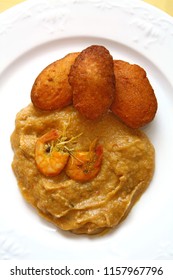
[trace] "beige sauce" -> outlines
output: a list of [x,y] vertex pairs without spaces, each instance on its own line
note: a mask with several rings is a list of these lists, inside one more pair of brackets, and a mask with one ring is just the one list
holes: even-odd
[[[25,199],[31,204],[38,209],[40,215],[64,230],[69,230],[78,233],[94,234],[109,228],[117,226],[126,216],[131,208],[150,183],[154,169],[154,148],[146,136],[142,132],[128,128],[124,125],[111,113],[106,114],[101,120],[94,121],[86,120],[71,106],[60,111],[44,112],[37,110],[31,104],[19,112],[16,118],[16,127],[11,137],[11,141],[14,152],[14,158],[12,166],[18,182],[19,187]],[[97,137],[99,142],[103,147],[103,160],[100,172],[93,180],[83,183],[78,182],[67,177],[66,173],[63,171],[58,175],[54,177],[46,177],[38,171],[35,161],[35,145],[38,138],[53,128],[62,132],[65,124],[67,127],[66,132],[68,137],[72,137],[83,133],[77,140],[76,149],[87,151],[91,142]]]

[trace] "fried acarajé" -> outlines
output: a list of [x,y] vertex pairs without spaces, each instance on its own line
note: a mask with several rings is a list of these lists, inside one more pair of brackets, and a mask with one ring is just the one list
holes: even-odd
[[114,68],[116,80],[116,92],[114,100],[111,106],[112,112],[116,114],[125,124],[132,128],[138,128],[143,126],[152,121],[156,113],[157,109],[157,101],[155,96],[154,91],[147,77],[144,69],[137,65],[133,65],[127,62],[119,60],[114,60]]
[[[53,63],[43,70],[37,78],[33,86],[31,95],[33,103],[22,109],[16,116],[15,129],[11,137],[11,142],[14,153],[12,167],[23,197],[35,208],[41,216],[61,229],[66,231],[70,231],[76,234],[97,234],[117,226],[125,219],[132,208],[147,188],[153,176],[155,164],[155,153],[153,145],[142,131],[127,126],[136,127],[146,124],[153,118],[157,108],[157,103],[151,86],[143,69],[136,65],[131,65],[127,62],[119,61],[114,62],[108,51],[103,46],[92,46],[79,53],[73,53]],[[115,117],[114,113],[120,117],[127,125]],[[71,101],[75,103],[67,106]],[[92,120],[103,116],[95,121]]]
[[107,111],[113,101],[115,92],[115,79],[113,63],[113,59],[109,52],[106,48],[102,46],[93,45],[83,50],[80,54],[79,54],[71,68],[69,75],[69,82],[72,87],[73,93],[73,104],[76,109],[84,116],[89,119],[98,119],[101,115]]
[[38,76],[35,81],[32,88],[31,93],[31,99],[35,107],[36,107],[42,110],[50,110],[61,109],[66,106],[72,103],[72,91],[68,81],[68,75],[72,64],[79,53],[70,53],[63,58],[54,62],[46,67]]

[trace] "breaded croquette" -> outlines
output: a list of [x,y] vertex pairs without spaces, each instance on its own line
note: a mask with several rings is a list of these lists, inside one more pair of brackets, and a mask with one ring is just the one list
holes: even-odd
[[68,80],[68,76],[71,66],[79,53],[70,53],[63,58],[54,62],[49,65],[39,74],[34,83],[31,92],[31,99],[35,107],[36,107],[42,110],[50,110],[61,109],[66,106],[72,103],[72,90],[69,84]]
[[76,109],[84,116],[89,119],[98,119],[101,115],[107,111],[113,101],[114,96],[115,92],[115,77],[114,72],[113,59],[109,52],[104,46],[93,45],[83,50],[80,54],[79,54],[71,68],[69,75],[69,82],[72,87],[73,93],[73,104]]
[[111,107],[112,112],[116,115],[127,125],[132,128],[138,128],[143,126],[152,121],[156,113],[157,109],[157,101],[155,96],[154,91],[147,77],[144,69],[137,65],[132,65],[127,62],[119,60],[114,60],[114,69],[116,80],[116,88],[115,97]]

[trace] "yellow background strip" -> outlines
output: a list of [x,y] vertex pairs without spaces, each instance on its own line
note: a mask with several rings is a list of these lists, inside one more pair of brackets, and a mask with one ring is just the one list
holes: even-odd
[[[173,16],[173,0],[143,0],[143,1],[155,6],[166,12],[170,15]],[[24,0],[0,0],[0,12],[4,11],[9,8],[17,4],[26,1]]]
[[9,8],[19,3],[24,2],[24,0],[0,0],[0,12],[4,11]]

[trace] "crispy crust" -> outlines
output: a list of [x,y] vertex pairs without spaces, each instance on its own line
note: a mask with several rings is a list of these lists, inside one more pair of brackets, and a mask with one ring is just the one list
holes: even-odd
[[155,96],[154,91],[147,77],[144,69],[137,65],[132,65],[127,62],[119,60],[114,60],[114,70],[116,78],[116,91],[115,98],[111,106],[111,111],[120,118],[124,123],[133,128],[138,128],[143,126],[152,121],[156,113],[157,109],[157,101]]
[[107,111],[111,104],[114,98],[115,90],[115,78],[113,64],[113,59],[109,52],[105,47],[101,46],[92,45],[81,52],[77,58],[71,68],[69,75],[69,82],[72,88],[73,92],[73,104],[76,109],[84,116],[89,119],[94,119],[98,118]]
[[68,75],[72,64],[79,53],[70,53],[63,58],[54,62],[49,65],[39,74],[34,83],[31,92],[31,99],[35,107],[36,107],[42,110],[50,110],[61,109],[66,106],[72,103],[72,91],[68,81]]

